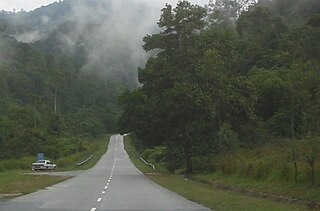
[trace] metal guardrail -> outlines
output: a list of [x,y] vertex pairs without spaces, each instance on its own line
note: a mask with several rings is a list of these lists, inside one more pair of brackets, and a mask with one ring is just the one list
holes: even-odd
[[152,164],[148,162],[141,157],[139,157],[145,164],[150,166],[154,169],[152,170],[155,170],[155,166]]
[[75,164],[77,166],[79,166],[87,162],[94,157],[93,156],[92,154],[91,156],[84,160]]

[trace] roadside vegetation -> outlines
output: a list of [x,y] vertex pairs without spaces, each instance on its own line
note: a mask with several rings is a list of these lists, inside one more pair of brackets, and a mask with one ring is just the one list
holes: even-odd
[[[301,1],[295,0],[252,1],[249,5],[239,0],[218,0],[205,7],[194,5],[187,1],[181,1],[174,7],[168,4],[163,8],[158,24],[160,33],[144,36],[144,50],[154,52],[154,56],[149,58],[144,68],[138,70],[141,87],[123,94],[121,101],[124,111],[120,119],[121,133],[131,132],[136,136],[138,149],[147,153],[147,149],[165,152],[168,168],[171,172],[183,168],[187,175],[205,167],[200,165],[227,153],[245,149],[257,149],[269,143],[275,143],[274,150],[283,150],[281,146],[286,145],[285,153],[287,157],[269,157],[269,160],[259,160],[259,154],[253,157],[254,161],[244,165],[242,171],[248,171],[248,177],[269,177],[273,172],[262,172],[270,168],[266,165],[279,164],[283,171],[284,176],[298,184],[308,178],[309,182],[316,185],[319,171],[320,119],[320,38],[320,4],[318,0]],[[232,171],[232,165],[225,160],[223,172]]]
[[69,177],[61,177],[42,175],[31,175],[23,174],[26,172],[19,170],[12,170],[10,171],[0,172],[0,198],[11,198],[19,196],[33,192],[66,180]]
[[[150,148],[138,151],[131,157],[140,156],[156,166],[158,173],[165,174],[171,173],[221,189],[239,193],[243,195],[250,195],[259,198],[265,198],[286,203],[300,204],[309,207],[320,208],[320,192],[319,188],[320,174],[320,164],[317,160],[312,168],[308,159],[312,153],[312,149],[319,149],[320,145],[312,146],[308,145],[308,140],[300,141],[296,141],[296,145],[300,150],[296,152],[297,160],[292,160],[293,154],[292,149],[288,147],[292,140],[274,140],[259,146],[243,147],[236,150],[226,151],[222,153],[208,157],[202,157],[198,156],[193,158],[194,169],[192,174],[185,174],[185,168],[182,163],[178,162],[174,163],[167,158],[167,149],[163,147]],[[129,141],[133,146],[140,142],[132,135],[133,141]],[[142,168],[147,174],[152,172],[148,165]],[[294,177],[295,168],[294,161],[297,165],[297,182]],[[129,145],[127,149],[131,150]]]
[[[145,36],[143,49],[155,53],[148,60],[145,66],[138,70],[141,87],[123,95],[121,101],[124,111],[120,119],[120,126],[123,133],[131,132],[138,153],[150,162],[158,164],[170,172],[243,195],[252,195],[319,208],[320,198],[320,111],[320,4],[318,0],[299,1],[277,0],[265,1],[217,0],[204,7],[194,5],[187,1],[181,1],[175,6],[167,5],[163,8],[158,24],[160,33]],[[237,206],[229,210],[240,210]]]
[[[125,139],[125,148],[135,166],[151,179],[162,186],[183,196],[191,200],[199,203],[211,209],[221,211],[238,210],[253,211],[258,210],[273,211],[281,211],[286,210],[290,211],[295,210],[311,210],[306,206],[294,204],[279,202],[273,200],[263,199],[263,197],[255,196],[251,196],[228,189],[224,189],[218,188],[204,181],[209,178],[211,178],[210,176],[203,180],[198,179],[203,176],[204,177],[209,175],[193,175],[196,179],[185,178],[187,177],[178,173],[171,173],[162,166],[162,164],[151,159],[150,162],[156,165],[156,169],[154,170],[142,162],[139,158],[142,154],[137,151],[131,138],[127,136]],[[243,188],[249,188],[249,182],[253,183],[252,180],[243,183]],[[269,190],[276,187],[268,186]],[[222,178],[229,178],[224,175]],[[240,181],[236,179],[233,181]],[[227,183],[226,181],[221,181]]]
[[[33,175],[29,173],[36,173],[31,170],[31,164],[35,161],[35,157],[25,157],[20,159],[14,159],[2,161],[0,163],[1,168],[0,175],[0,198],[9,198],[16,197],[21,195],[30,193],[47,187],[68,179],[70,177],[61,176],[39,175]],[[58,168],[56,171],[61,171],[84,170],[88,169],[94,166],[104,153],[106,152],[110,137],[110,135],[106,135],[99,138],[90,140],[86,151],[75,153],[69,156],[64,157],[57,160],[52,160],[57,164]],[[94,155],[92,159],[80,166],[78,166],[75,164],[89,157],[90,155]]]
[[[78,151],[68,153],[64,156],[56,159],[52,157],[45,155],[45,159],[53,161],[57,166],[57,171],[73,170],[82,169],[87,169],[91,167],[99,160],[102,155],[106,152],[110,136],[111,135],[106,135],[99,138],[93,138],[85,140],[78,140],[78,142],[81,142],[83,146],[83,149]],[[10,170],[31,170],[31,164],[36,161],[36,156],[23,157],[19,159],[12,159],[4,160],[0,161],[0,172]],[[93,158],[86,163],[80,166],[76,166],[76,163],[80,162],[86,159],[91,156],[93,154]]]
[[[115,67],[118,62],[124,67],[120,72],[124,74],[108,74],[104,77],[98,66],[102,66],[104,71],[106,66],[98,64],[94,67],[88,67],[84,70],[87,59],[86,50],[82,48],[71,50],[64,49],[67,45],[60,42],[63,33],[66,37],[72,24],[64,24],[69,21],[63,16],[71,13],[69,9],[73,1],[63,1],[28,12],[12,12],[0,11],[0,163],[0,195],[15,192],[24,194],[64,179],[44,176],[20,175],[24,173],[31,173],[31,163],[36,161],[36,153],[44,153],[44,158],[57,164],[57,171],[84,169],[91,168],[106,150],[109,137],[104,135],[116,131],[116,120],[119,114],[118,97],[125,89],[133,86],[136,82],[135,78],[129,79],[126,74],[125,61],[108,62],[108,67]],[[14,35],[27,33],[31,28],[35,30],[46,30],[48,35],[36,41],[21,40]],[[52,30],[48,31],[38,20],[45,15],[58,14],[60,21],[50,23]],[[78,167],[74,165],[92,155],[94,156],[90,161]],[[91,43],[88,39],[75,41],[81,46],[88,46],[83,43]]]

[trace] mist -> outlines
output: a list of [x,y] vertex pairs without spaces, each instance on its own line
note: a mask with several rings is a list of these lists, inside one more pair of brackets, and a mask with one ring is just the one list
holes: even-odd
[[[87,61],[82,69],[85,71],[100,71],[104,74],[113,74],[117,71],[123,72],[127,69],[135,69],[140,66],[145,62],[146,56],[142,49],[142,39],[146,34],[151,33],[156,29],[156,24],[158,17],[158,13],[157,8],[150,5],[146,5],[142,2],[111,0],[113,1],[100,1],[100,3],[90,8],[83,4],[76,4],[72,9],[73,19],[77,21],[78,26],[76,31],[72,32],[72,36],[76,40],[82,37],[84,45],[86,45]],[[94,26],[92,31],[88,30],[89,25]]]
[[[157,24],[161,14],[161,9],[168,3],[175,6],[178,0],[169,0],[165,1],[161,0],[98,0],[66,0],[59,3],[56,2],[46,7],[32,11],[30,16],[38,18],[29,22],[26,26],[26,30],[15,32],[13,36],[19,41],[28,43],[47,42],[54,36],[58,43],[52,47],[57,48],[65,55],[85,55],[81,59],[81,65],[80,69],[83,73],[98,74],[110,78],[118,78],[125,79],[125,81],[132,80],[137,84],[137,68],[144,65],[148,56],[142,48],[144,35],[155,33],[159,31]],[[203,5],[208,1],[200,0],[193,0],[192,3]],[[57,14],[60,10],[61,6],[67,8],[67,12]],[[24,23],[25,16],[21,15],[20,19],[16,18],[20,23]]]
[[[71,19],[76,20],[78,25],[76,30],[70,34],[73,40],[78,40],[81,36],[86,50],[87,60],[81,69],[85,72],[98,72],[106,76],[118,74],[118,72],[127,73],[133,77],[137,78],[136,70],[138,66],[143,66],[148,55],[142,50],[142,38],[148,34],[151,34],[158,30],[157,25],[161,12],[160,11],[165,5],[164,1],[132,0],[119,1],[117,0],[103,0],[101,1],[96,1],[96,5],[88,7],[88,4],[84,1],[77,2],[77,4],[73,4]],[[94,31],[88,32],[87,27],[95,24]],[[168,3],[175,5],[178,1],[171,0]],[[68,44],[64,46],[72,47]]]

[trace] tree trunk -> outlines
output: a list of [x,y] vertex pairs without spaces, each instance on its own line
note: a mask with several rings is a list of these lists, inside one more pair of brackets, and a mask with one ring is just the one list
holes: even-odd
[[189,144],[185,144],[185,148],[184,152],[185,156],[186,168],[186,175],[190,175],[191,174],[193,169],[192,168],[192,155],[191,151],[190,146],[187,145]]
[[294,180],[296,184],[298,180],[298,173],[297,162],[297,158],[295,146],[293,143],[292,148],[292,153],[294,168]]
[[34,120],[33,125],[35,130],[37,127],[36,116],[34,114]]
[[291,135],[292,139],[296,140],[295,139],[295,135],[294,128],[295,121],[294,114],[295,114],[294,109],[294,105],[295,101],[294,97],[294,93],[292,91],[291,104]]
[[56,115],[57,111],[57,88],[55,88],[54,93],[54,112]]
[[311,171],[311,180],[313,186],[315,183],[315,172],[314,165],[314,161],[312,161],[311,163],[310,161]]
[[220,107],[220,100],[218,100],[217,111],[218,125],[218,129],[219,131],[221,126],[221,122]]
[[320,120],[318,117],[316,125],[316,133],[314,134],[319,135],[320,135]]
[[294,90],[292,90],[291,103],[291,137],[293,142],[292,147],[292,154],[294,169],[294,180],[296,184],[298,180],[298,173],[297,160],[297,156],[295,144],[295,138],[294,125],[295,121],[294,116],[294,105],[295,101],[294,94]]
[[184,154],[186,165],[186,172],[185,172],[187,176],[191,174],[193,170],[192,167],[192,149],[191,142],[189,134],[187,130],[187,127],[185,130],[185,135],[183,142],[184,140]]

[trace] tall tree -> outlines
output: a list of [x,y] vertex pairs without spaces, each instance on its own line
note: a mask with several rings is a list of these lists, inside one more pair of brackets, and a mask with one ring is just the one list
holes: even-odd
[[[195,122],[201,119],[206,119],[205,110],[206,106],[202,107],[205,97],[197,82],[197,73],[198,59],[203,53],[197,48],[197,44],[200,31],[204,29],[206,25],[205,19],[206,13],[206,9],[197,5],[193,5],[186,1],[180,1],[175,8],[168,4],[162,9],[162,13],[158,24],[162,30],[159,34],[149,35],[144,38],[144,46],[145,51],[158,50],[157,56],[149,59],[145,68],[139,70],[139,79],[143,86],[140,91],[146,95],[147,99],[145,107],[149,108],[145,114],[148,121],[155,124],[151,126],[151,130],[161,130],[162,134],[162,138],[161,142],[166,144],[169,148],[180,147],[183,152],[182,156],[185,161],[186,169],[186,173],[192,172],[192,154],[195,141],[191,136]],[[150,128],[140,128],[138,131],[149,133]],[[131,129],[138,130],[135,127]],[[141,133],[136,134],[141,136]]]

